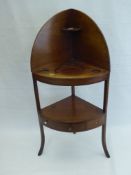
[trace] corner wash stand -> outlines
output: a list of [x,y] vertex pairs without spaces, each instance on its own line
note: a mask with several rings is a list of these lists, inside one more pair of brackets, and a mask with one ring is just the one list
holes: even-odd
[[[102,33],[98,27],[95,23],[90,17],[83,13],[77,10],[70,9],[61,12],[52,17],[49,21],[46,22],[39,32],[35,40],[32,51],[31,58],[31,68],[37,109],[40,129],[41,135],[41,144],[40,149],[38,155],[41,155],[43,151],[45,140],[43,125],[44,126],[60,131],[69,132],[77,133],[75,132],[85,131],[96,128],[102,125],[102,143],[103,147],[106,157],[110,157],[107,149],[106,142],[106,121],[107,113],[108,91],[109,84],[110,66],[109,54],[106,42]],[[37,84],[38,81],[44,83],[55,85],[66,86],[71,86],[71,96],[70,96],[59,101],[46,107],[42,108],[40,104],[38,87]],[[95,83],[101,82],[104,81],[104,90],[103,109],[100,108],[82,99],[75,95],[75,86],[83,85],[87,85]]]

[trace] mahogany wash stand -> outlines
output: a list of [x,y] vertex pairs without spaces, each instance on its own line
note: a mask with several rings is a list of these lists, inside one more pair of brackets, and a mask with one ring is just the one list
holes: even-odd
[[[110,63],[109,54],[106,42],[102,33],[98,27],[95,23],[90,17],[83,13],[77,10],[71,9],[60,12],[52,17],[41,29],[38,34],[34,43],[31,56],[31,68],[37,109],[40,128],[41,138],[41,145],[39,150],[38,155],[42,154],[45,142],[45,137],[44,132],[43,125],[50,128],[60,131],[70,132],[77,133],[75,132],[85,131],[96,128],[102,125],[102,144],[106,157],[110,157],[107,149],[106,142],[106,125],[107,111],[108,93],[110,70]],[[71,86],[71,96],[64,99],[46,107],[41,108],[39,97],[39,93],[37,83],[38,81],[44,83],[55,85],[66,86]],[[100,108],[82,99],[75,95],[75,86],[91,84],[101,82],[104,81],[104,90],[103,109]]]

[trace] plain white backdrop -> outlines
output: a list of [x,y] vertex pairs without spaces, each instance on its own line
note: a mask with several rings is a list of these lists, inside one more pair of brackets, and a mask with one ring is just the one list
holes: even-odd
[[[99,174],[104,175],[131,175],[130,165],[131,159],[131,103],[131,12],[131,0],[109,0],[111,1],[99,0],[50,0],[46,1],[42,0],[0,0],[0,175],[44,175],[95,175]],[[98,25],[102,31],[106,39],[109,48],[111,60],[111,67],[110,90],[108,111],[107,138],[108,148],[111,155],[111,159],[107,159],[104,155],[101,144],[101,128],[96,129],[89,131],[76,134],[76,135],[54,131],[46,128],[45,130],[46,140],[44,154],[40,157],[36,156],[40,143],[40,136],[34,97],[30,67],[30,57],[32,45],[37,34],[42,25],[51,17],[58,12],[69,8],[74,8],[82,11],[88,14]],[[70,91],[69,87],[52,86],[39,83],[41,102],[43,106],[50,104],[69,95]],[[77,95],[101,107],[102,106],[103,82],[95,85],[76,87]]]

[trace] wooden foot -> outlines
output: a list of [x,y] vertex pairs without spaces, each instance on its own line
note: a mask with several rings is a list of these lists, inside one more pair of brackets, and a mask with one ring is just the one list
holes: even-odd
[[107,147],[106,142],[106,125],[103,125],[102,128],[102,144],[104,151],[105,154],[107,158],[111,158],[110,157]]
[[42,155],[44,147],[45,141],[45,136],[43,128],[43,126],[44,125],[40,124],[40,128],[41,138],[41,144],[38,154],[38,156]]

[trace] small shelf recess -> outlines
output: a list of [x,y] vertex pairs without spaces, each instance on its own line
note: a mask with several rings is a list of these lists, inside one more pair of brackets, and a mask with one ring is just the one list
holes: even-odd
[[66,32],[77,32],[81,30],[81,27],[64,27],[62,30]]

